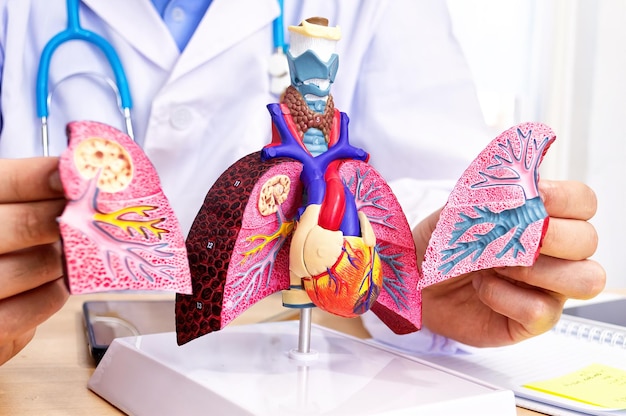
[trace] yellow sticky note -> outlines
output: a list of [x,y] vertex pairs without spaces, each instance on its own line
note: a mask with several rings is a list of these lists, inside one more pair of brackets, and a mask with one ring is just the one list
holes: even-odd
[[530,383],[524,387],[582,402],[602,407],[614,409],[626,409],[626,371],[601,364],[592,364],[580,370],[552,379]]

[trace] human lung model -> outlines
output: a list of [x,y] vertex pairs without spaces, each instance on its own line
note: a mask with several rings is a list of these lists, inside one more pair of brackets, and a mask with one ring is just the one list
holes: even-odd
[[472,163],[458,181],[445,206],[430,241],[422,267],[423,276],[419,285],[420,289],[437,282],[475,270],[504,266],[529,266],[533,264],[539,252],[549,219],[538,191],[539,166],[547,150],[557,137],[548,126],[538,123],[524,123],[507,130],[491,142]]
[[[221,329],[250,306],[273,292],[290,289],[290,252],[299,222],[304,187],[300,179],[303,168],[302,163],[288,158],[277,158],[263,161],[258,151],[243,158],[228,169],[211,188],[195,221],[187,241],[193,285],[193,295],[177,295],[176,309],[178,342],[184,343],[207,333]],[[314,303],[322,308],[336,313],[335,302],[348,305],[354,316],[371,308],[395,331],[401,334],[419,329],[421,314],[419,292],[415,290],[418,278],[414,246],[409,227],[391,190],[377,172],[363,161],[343,160],[338,169],[338,173],[358,203],[358,211],[369,217],[376,240],[376,247],[371,251],[381,265],[380,278],[385,279],[373,296],[369,296],[370,282],[366,280],[372,278],[371,258],[362,253],[358,241],[345,243],[341,237],[339,254],[334,257],[331,267],[315,276],[323,287],[313,289],[313,293],[319,294]],[[360,305],[359,299],[370,300],[372,305]],[[318,251],[323,253],[326,247],[320,247]]]
[[350,319],[371,310],[393,331],[400,334],[416,331],[421,327],[421,290],[428,286],[471,271],[500,266],[529,266],[536,260],[549,219],[538,192],[538,167],[555,136],[548,126],[537,123],[520,124],[501,134],[482,151],[457,182],[435,228],[423,259],[417,259],[411,231],[397,200],[387,183],[369,163],[369,153],[349,143],[348,116],[335,108],[330,90],[339,62],[334,46],[341,34],[324,19],[315,18],[291,27],[291,47],[287,53],[291,83],[279,102],[267,105],[272,123],[272,141],[261,150],[243,157],[226,170],[209,190],[185,243],[171,208],[161,190],[155,170],[141,150],[128,136],[107,125],[91,122],[69,123],[70,144],[60,161],[61,176],[69,203],[60,219],[68,282],[72,293],[126,289],[176,290],[176,330],[179,345],[223,328],[253,304],[273,293],[282,290],[284,306],[295,308],[316,307]]
[[105,124],[85,121],[69,123],[68,128],[69,146],[61,156],[59,169],[68,202],[65,210],[59,220],[65,256],[66,279],[72,294],[124,289],[141,290],[150,289],[191,293],[191,283],[184,240],[177,220],[160,186],[158,175],[149,160],[137,145],[125,134]]
[[192,295],[178,294],[176,301],[177,341],[183,344],[210,332],[222,329],[251,305],[272,293],[282,290],[284,306],[296,308],[317,307],[342,317],[355,317],[371,309],[394,332],[401,334],[419,330],[421,323],[421,290],[428,285],[477,269],[507,265],[530,265],[536,258],[547,223],[547,216],[537,190],[538,166],[554,137],[550,129],[540,124],[523,124],[503,133],[482,152],[460,179],[452,193],[430,242],[423,265],[423,277],[418,268],[415,247],[405,216],[387,183],[368,163],[369,156],[364,150],[351,145],[348,136],[348,116],[336,109],[329,91],[339,63],[334,44],[339,38],[338,28],[331,28],[325,19],[315,18],[291,28],[291,46],[287,56],[290,69],[291,83],[279,102],[268,105],[272,124],[272,140],[261,151],[248,155],[231,166],[209,191],[192,227],[187,243],[193,286]]

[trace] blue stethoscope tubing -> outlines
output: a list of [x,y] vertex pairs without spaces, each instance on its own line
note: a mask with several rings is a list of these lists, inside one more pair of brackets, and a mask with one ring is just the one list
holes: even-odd
[[273,22],[273,43],[275,51],[282,53],[286,52],[287,46],[284,39],[284,0],[278,0],[280,11],[279,15]]
[[48,118],[49,114],[48,91],[49,70],[52,56],[55,51],[61,44],[73,40],[85,41],[96,46],[103,52],[110,64],[115,77],[121,110],[123,114],[127,134],[132,138],[133,131],[130,111],[132,107],[132,100],[126,75],[118,55],[112,45],[102,37],[91,31],[85,29],[80,26],[79,15],[79,0],[66,0],[67,12],[67,28],[50,39],[43,49],[40,59],[36,83],[36,101],[37,115],[41,121],[41,128],[43,152],[44,156],[49,156]]

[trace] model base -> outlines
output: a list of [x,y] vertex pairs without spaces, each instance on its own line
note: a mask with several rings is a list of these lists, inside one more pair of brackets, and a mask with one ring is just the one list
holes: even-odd
[[89,388],[125,413],[136,415],[174,414],[188,415],[207,414],[250,415],[308,415],[317,414],[334,415],[473,414],[485,416],[516,415],[513,392],[498,389],[450,372],[432,364],[404,356],[359,339],[317,326],[312,327],[310,354],[293,352],[298,343],[298,321],[281,322],[229,327],[221,331],[209,334],[182,346],[176,345],[175,332],[115,339],[89,381]]

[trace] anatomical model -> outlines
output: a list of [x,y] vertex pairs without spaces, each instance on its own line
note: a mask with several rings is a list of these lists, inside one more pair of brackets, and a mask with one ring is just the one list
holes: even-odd
[[[178,294],[176,303],[177,337],[180,344],[224,327],[255,302],[277,291],[283,291],[283,306],[306,309],[314,305],[339,316],[355,317],[371,309],[394,333],[402,334],[419,330],[421,323],[421,290],[425,287],[467,272],[490,267],[532,264],[536,258],[549,220],[537,191],[539,163],[555,137],[550,128],[538,123],[520,124],[494,139],[467,169],[452,192],[429,243],[425,259],[417,259],[410,229],[398,202],[383,178],[367,163],[369,156],[364,150],[350,145],[348,135],[348,116],[335,108],[330,90],[340,62],[334,48],[340,37],[339,28],[329,27],[326,19],[312,18],[290,28],[291,42],[288,57],[291,82],[279,103],[268,105],[272,123],[272,141],[260,151],[244,157],[229,168],[209,191],[187,240],[193,287],[193,295]],[[416,266],[422,262],[422,273]]]
[[266,296],[279,290],[283,290],[283,304],[288,307],[305,308],[313,305],[340,316],[355,317],[371,309],[397,333],[406,333],[420,329],[421,299],[417,286],[419,275],[411,232],[397,200],[384,180],[367,162],[369,156],[365,151],[350,145],[348,137],[348,116],[335,108],[330,90],[339,66],[335,46],[340,37],[339,28],[329,26],[325,19],[315,18],[290,27],[291,43],[287,54],[292,82],[279,103],[268,105],[273,125],[273,141],[260,152],[246,156],[229,168],[209,191],[187,240],[193,284],[193,295],[178,295],[176,308],[178,341],[183,343],[209,332],[221,329],[251,305]]
[[314,18],[290,27],[291,43],[287,56],[292,81],[279,102],[268,105],[272,126],[272,141],[260,151],[245,156],[224,172],[208,192],[184,246],[178,223],[159,185],[157,174],[145,155],[126,135],[108,126],[88,121],[69,124],[70,146],[61,158],[60,172],[69,202],[60,220],[69,286],[73,293],[119,289],[176,290],[176,328],[179,345],[222,328],[253,304],[276,291],[283,291],[283,306],[307,310],[315,306],[342,317],[356,317],[370,310],[399,335],[415,331],[421,326],[421,290],[431,284],[482,268],[533,264],[549,221],[537,189],[539,164],[555,136],[548,126],[533,122],[515,126],[492,141],[467,169],[452,192],[429,243],[424,259],[417,259],[411,232],[400,206],[385,180],[368,163],[368,152],[349,144],[348,116],[336,109],[330,91],[340,62],[334,48],[341,35],[338,27],[329,27],[326,19]]
[[65,257],[66,280],[71,293],[77,294],[115,290],[162,290],[191,293],[191,282],[184,239],[179,224],[169,203],[162,191],[156,170],[141,149],[124,133],[105,124],[88,121],[81,121],[68,124],[69,146],[61,156],[59,169],[68,203],[59,221]]

